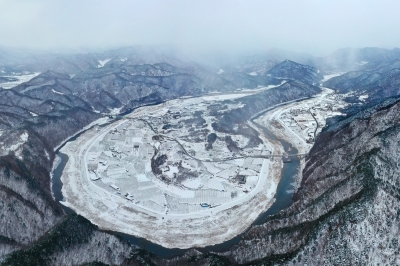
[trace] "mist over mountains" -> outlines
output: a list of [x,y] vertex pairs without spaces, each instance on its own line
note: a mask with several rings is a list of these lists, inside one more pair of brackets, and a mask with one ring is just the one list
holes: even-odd
[[[399,115],[400,49],[365,48],[359,49],[343,48],[325,57],[321,57],[275,49],[268,52],[234,56],[190,56],[176,49],[134,46],[101,52],[69,54],[37,52],[4,48],[0,48],[0,142],[0,249],[0,264],[7,265],[228,265],[247,263],[253,265],[338,265],[399,264],[400,260],[397,237],[400,230],[399,223],[398,159]],[[103,231],[79,214],[69,214],[53,196],[51,188],[51,177],[58,147],[96,120],[102,117],[111,117],[130,112],[141,106],[156,104],[179,98],[255,90],[254,94],[231,101],[242,106],[235,109],[216,109],[212,116],[217,120],[212,126],[216,132],[235,134],[242,130],[257,144],[258,133],[246,127],[247,121],[256,114],[273,106],[315,96],[321,92],[321,86],[335,90],[337,96],[343,98],[350,106],[342,110],[344,116],[333,118],[318,136],[306,159],[301,181],[289,207],[269,217],[259,225],[249,227],[237,244],[222,252],[209,252],[192,249],[180,256],[165,259],[134,245],[110,232]],[[10,88],[6,85],[17,80],[19,84]],[[33,74],[29,81],[23,78]],[[328,75],[337,75],[327,80]]]

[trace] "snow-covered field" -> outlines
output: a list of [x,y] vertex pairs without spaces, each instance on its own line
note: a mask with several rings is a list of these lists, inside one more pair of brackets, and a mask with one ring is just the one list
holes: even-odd
[[99,68],[104,67],[106,63],[107,63],[112,59],[107,59],[103,60],[98,60],[98,64],[99,62],[98,67]]
[[264,126],[269,126],[275,134],[293,144],[299,151],[299,153],[308,153],[312,146],[314,141],[315,135],[319,133],[325,125],[327,118],[342,114],[340,110],[348,104],[343,101],[339,95],[335,95],[333,90],[326,88],[322,88],[322,92],[314,97],[300,102],[294,102],[286,105],[266,113],[255,121]]
[[341,75],[345,73],[346,72],[336,72],[338,73],[333,73],[328,75],[324,75],[324,77],[322,81],[321,81],[322,83],[334,77],[340,76]]
[[37,73],[35,73],[24,75],[10,75],[4,76],[2,77],[17,79],[16,81],[15,81],[0,83],[0,87],[4,88],[5,89],[10,89],[30,80],[40,74],[38,71]]
[[[342,99],[341,95],[336,95],[333,90],[322,87],[322,92],[311,99],[307,99],[300,102],[293,102],[266,113],[255,120],[259,124],[266,127],[274,133],[278,137],[290,143],[297,149],[299,154],[307,154],[313,145],[315,138],[325,125],[327,118],[338,115],[341,115],[340,109],[345,107],[347,104]],[[305,165],[305,161],[301,159],[301,170]],[[301,174],[298,175],[297,185],[300,184]]]
[[[218,136],[212,149],[205,150],[206,135],[198,139],[200,130],[213,129],[205,124],[212,124],[212,117],[205,114],[210,106],[229,97],[216,96],[173,100],[165,104],[140,108],[125,118],[103,128],[92,128],[73,141],[66,144],[60,151],[70,156],[62,177],[64,204],[90,220],[101,228],[118,231],[142,237],[169,248],[183,248],[207,246],[223,242],[244,231],[261,213],[266,211],[273,202],[282,166],[281,160],[246,157],[247,153],[260,155],[266,150],[273,153],[282,153],[280,144],[264,139],[264,144],[250,150],[245,149],[236,155],[227,149],[225,142],[219,141],[226,136]],[[248,140],[243,136],[235,134],[233,141],[239,145],[244,145]],[[156,166],[150,161],[161,154],[167,158]],[[151,168],[158,167],[159,172],[156,176]],[[174,130],[173,122],[181,128]],[[179,244],[174,240],[180,238]],[[232,94],[237,97],[242,94]]]
[[[271,206],[281,176],[282,160],[265,159],[268,154],[283,154],[281,143],[270,139],[250,120],[247,124],[259,132],[263,142],[249,147],[250,140],[246,135],[224,133],[214,130],[212,124],[216,119],[219,109],[227,110],[240,107],[240,101],[229,101],[255,92],[242,91],[230,94],[213,94],[207,96],[172,100],[159,105],[142,107],[114,123],[104,127],[94,127],[63,147],[61,151],[70,157],[62,176],[64,204],[90,220],[101,228],[118,231],[144,238],[168,248],[182,248],[199,247],[221,243],[243,232],[257,217]],[[323,92],[312,99],[285,104],[262,115],[255,121],[271,130],[275,135],[290,142],[302,154],[308,153],[314,138],[324,125],[327,117],[339,114],[344,102],[330,90],[323,87]],[[179,244],[174,240],[180,238]],[[265,87],[258,90],[271,89]]]

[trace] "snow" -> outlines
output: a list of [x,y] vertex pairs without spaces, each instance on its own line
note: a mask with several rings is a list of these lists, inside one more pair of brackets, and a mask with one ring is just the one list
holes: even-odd
[[22,145],[26,142],[27,142],[29,135],[27,132],[25,132],[20,135],[18,140],[14,141],[12,145],[8,146],[8,147],[2,143],[0,143],[0,150],[7,152],[14,151],[16,156],[20,159],[22,159],[22,149],[20,149]]
[[244,89],[240,91],[243,92],[251,92],[252,94],[257,93],[261,91],[270,90],[270,89],[278,87],[286,83],[287,82],[286,80],[282,80],[282,82],[280,84],[276,85],[260,86],[256,89]]
[[226,179],[229,179],[234,177],[235,175],[236,177],[236,172],[230,169],[226,169],[216,174],[216,176]]
[[97,175],[93,172],[89,172],[89,178],[93,181],[100,179],[98,178],[100,177],[96,176]]
[[241,175],[248,175],[248,176],[256,174],[257,173],[253,170],[249,169],[242,171],[238,174]]
[[29,134],[26,132],[24,132],[20,137],[20,139],[24,142],[26,142],[28,140]]
[[253,76],[257,76],[257,72],[252,72],[248,73],[249,75]]
[[214,178],[210,180],[207,184],[208,187],[212,189],[219,190],[221,191],[224,190],[224,186],[222,184],[221,180],[217,180],[217,178]]
[[244,159],[234,159],[236,160],[232,160],[231,162],[236,165],[239,166],[243,166],[243,165],[245,161]]
[[[272,161],[259,158],[255,159],[251,158],[230,160],[222,163],[210,162],[199,162],[193,159],[183,160],[181,165],[187,170],[207,173],[195,178],[191,178],[175,185],[174,173],[180,172],[176,162],[182,159],[177,153],[179,146],[169,138],[178,138],[180,131],[165,136],[158,148],[162,151],[168,147],[172,150],[168,155],[169,170],[167,172],[166,162],[162,167],[166,177],[171,178],[171,184],[153,176],[150,159],[154,156],[155,141],[151,139],[154,134],[145,123],[134,119],[141,118],[146,119],[153,124],[169,110],[173,112],[194,106],[200,110],[206,110],[210,101],[220,101],[249,94],[252,92],[227,94],[174,100],[161,105],[139,108],[125,118],[97,130],[93,128],[80,135],[76,140],[67,143],[60,151],[70,156],[61,178],[64,185],[62,189],[66,201],[61,203],[76,211],[104,229],[110,229],[142,237],[166,247],[175,247],[182,248],[211,245],[225,241],[244,231],[261,213],[267,210],[274,200],[274,194],[281,175],[282,161]],[[100,151],[110,154],[108,175],[95,182],[91,181],[90,172],[86,161],[93,157],[92,151]],[[204,158],[211,161],[210,152],[220,154],[217,156],[232,156],[217,145],[214,150],[202,153],[196,148],[197,159]],[[99,149],[98,143],[106,137],[109,147],[114,150],[118,149],[122,152],[113,157],[110,150]],[[139,153],[131,157],[120,158],[123,152],[137,152],[132,150],[132,141],[140,142]],[[241,170],[246,176],[246,182],[243,186],[228,179],[236,176]],[[111,133],[116,127],[120,131],[126,128],[124,140],[117,138],[111,141]],[[121,188],[122,195],[117,194],[107,186],[112,183]],[[258,149],[279,150],[280,148],[274,144],[266,144]],[[200,207],[202,201],[213,205],[212,209]],[[186,149],[197,147],[188,142],[181,142]],[[127,201],[124,196],[128,193],[134,196],[134,201]],[[197,143],[200,149],[204,150],[204,143]],[[125,172],[118,172],[118,164]],[[205,117],[208,124],[212,122],[209,117]],[[211,175],[219,173],[223,178]],[[132,185],[129,180],[136,182]],[[239,142],[243,140],[235,137]],[[175,239],[182,239],[179,243]],[[192,107],[189,112],[194,112]]]
[[132,142],[137,143],[144,143],[142,141],[142,137],[133,137],[132,140]]
[[251,93],[237,93],[235,94],[222,94],[206,96],[201,97],[202,100],[207,101],[218,101],[229,100],[244,97],[249,95]]
[[368,61],[361,61],[357,63],[357,61],[355,64],[362,66],[369,63]]
[[74,134],[66,138],[58,145],[54,148],[54,151],[58,150],[61,146],[65,144],[66,141],[72,137],[77,135],[84,131],[85,131],[90,128],[96,125],[101,125],[106,123],[110,120],[107,118],[105,116],[94,121],[80,130]]
[[144,182],[149,181],[151,180],[147,178],[145,174],[138,174],[140,175],[136,175],[136,177],[139,183],[140,182]]
[[52,88],[52,92],[57,94],[64,95],[64,93],[59,92],[53,89]]
[[185,187],[195,189],[199,188],[202,184],[202,182],[198,179],[191,179],[193,180],[189,180],[185,181],[182,183]]
[[39,116],[37,114],[30,111],[29,112],[30,114],[35,117],[35,116]]
[[224,73],[224,70],[222,69],[218,69],[220,70],[216,73],[219,74],[220,74]]
[[223,169],[217,167],[214,163],[204,162],[203,163],[206,167],[208,171],[212,174],[215,174],[221,172]]
[[338,73],[333,73],[328,75],[324,75],[323,78],[322,82],[321,80],[322,83],[334,77],[340,76],[341,75],[345,73],[343,72],[336,72]]
[[122,109],[124,107],[122,107],[118,108],[108,109],[110,110],[110,114],[113,115],[118,115]]
[[145,164],[145,171],[147,172],[151,172],[151,163],[149,162]]
[[104,151],[103,153],[109,157],[113,157],[112,156],[113,153],[110,151]]
[[112,184],[109,186],[116,190],[120,190],[121,189],[117,186],[113,184]]
[[247,184],[254,185],[256,185],[258,180],[258,176],[248,176],[246,180]]
[[261,158],[256,158],[253,160],[253,164],[262,164],[264,160]]
[[18,143],[14,144],[8,147],[10,148],[6,149],[9,151],[15,151],[24,143]]
[[364,95],[360,95],[359,98],[358,96],[359,100],[364,101],[370,96],[367,94]]
[[10,89],[15,87],[19,85],[32,79],[40,74],[40,72],[38,72],[31,74],[15,76],[17,75],[2,76],[4,77],[13,78],[17,79],[17,81],[8,82],[2,83],[0,83],[0,87],[1,87],[4,89]]
[[161,145],[160,142],[156,142],[154,145],[155,148],[158,149],[159,149],[160,145]]
[[112,59],[106,59],[104,60],[98,60],[99,66],[98,64],[98,68],[104,67],[106,63],[110,61]]
[[168,171],[163,172],[171,179],[175,176],[173,175],[179,172],[178,167],[174,166],[170,166]]

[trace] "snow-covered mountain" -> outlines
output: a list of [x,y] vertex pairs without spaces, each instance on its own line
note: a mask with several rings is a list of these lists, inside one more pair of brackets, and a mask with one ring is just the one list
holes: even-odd
[[[121,49],[99,53],[75,54],[36,53],[9,50],[0,52],[0,82],[11,82],[12,76],[24,73],[42,72],[32,79],[10,89],[0,89],[0,225],[0,263],[7,265],[102,265],[229,265],[241,263],[256,265],[372,265],[381,264],[396,265],[400,263],[398,238],[399,230],[399,193],[398,144],[400,119],[398,81],[399,49],[390,50],[371,48],[352,50],[345,49],[325,58],[278,52],[263,57],[251,56],[230,61],[219,62],[222,71],[215,71],[215,62],[210,65],[191,62],[176,54],[143,47]],[[249,228],[238,243],[225,252],[211,253],[190,250],[185,255],[166,260],[139,248],[108,232],[102,231],[81,216],[67,213],[53,197],[51,191],[51,173],[55,158],[55,149],[66,140],[100,117],[129,111],[137,107],[186,96],[197,96],[215,92],[233,92],[256,89],[253,95],[225,101],[213,113],[213,129],[217,132],[229,132],[233,134],[239,130],[253,141],[248,145],[257,145],[258,132],[253,131],[245,124],[255,114],[275,105],[304,98],[309,98],[321,92],[320,83],[324,72],[353,69],[354,65],[357,70],[329,80],[323,84],[337,91],[350,102],[357,98],[357,106],[348,116],[335,120],[319,134],[306,160],[303,176],[291,206],[268,218],[260,225]],[[231,102],[240,103],[241,108],[223,109]],[[282,54],[293,56],[282,62]],[[290,61],[295,57],[301,62]]]
[[276,78],[283,79],[291,79],[300,81],[307,84],[313,85],[317,85],[324,78],[321,72],[313,67],[305,65],[299,64],[290,60],[286,60],[271,68],[266,74]]

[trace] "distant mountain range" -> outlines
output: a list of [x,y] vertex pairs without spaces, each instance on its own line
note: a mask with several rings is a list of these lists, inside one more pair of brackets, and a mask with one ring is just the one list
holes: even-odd
[[363,101],[372,102],[380,101],[383,97],[384,98],[400,95],[400,59],[395,59],[387,62],[383,62],[375,64],[375,67],[369,67],[362,70],[352,71],[338,77],[335,77],[325,82],[324,86],[337,90],[340,93],[349,93],[348,101],[357,102]]
[[[0,48],[0,83],[16,80],[12,77],[40,71],[36,77],[13,88],[0,90],[0,264],[5,265],[231,265],[241,263],[256,265],[367,265],[381,264],[396,265],[400,264],[398,236],[400,231],[400,207],[398,154],[399,148],[399,111],[400,49],[365,48],[361,49],[341,49],[326,57],[318,57],[279,50],[248,56],[205,58],[199,62],[193,62],[175,50],[144,47],[129,47],[105,52],[78,54],[62,54],[37,52]],[[331,121],[318,137],[306,161],[301,184],[290,207],[266,219],[263,224],[249,228],[236,246],[223,253],[210,253],[191,250],[185,255],[167,260],[131,245],[127,241],[99,229],[84,218],[76,214],[67,214],[51,193],[51,171],[56,158],[55,151],[59,145],[100,117],[127,112],[137,107],[186,96],[198,96],[216,92],[235,92],[247,89],[259,89],[255,94],[223,102],[236,101],[242,107],[231,110],[218,109],[213,114],[216,122],[212,124],[215,131],[235,133],[238,128],[250,136],[257,146],[258,133],[246,127],[246,121],[256,113],[278,104],[314,96],[321,91],[320,85],[325,74],[342,74],[323,83],[323,86],[333,89],[354,104],[351,110],[342,110],[349,115]]]
[[276,78],[283,79],[288,79],[297,80],[307,84],[314,85],[318,85],[323,78],[323,76],[320,71],[311,66],[303,65],[297,63],[290,60],[286,60],[276,65],[266,72],[266,74]]
[[314,67],[324,72],[341,71],[349,71],[361,69],[373,65],[398,59],[400,59],[400,48],[395,48],[390,50],[381,48],[370,47],[366,48],[345,48],[339,49],[331,54],[326,56],[316,56],[300,53],[296,53],[279,49],[273,49],[263,53],[257,52],[251,55],[240,55],[236,56],[220,54],[216,56],[207,55],[194,57],[192,61],[183,53],[176,49],[171,48],[167,49],[163,49],[139,46],[135,46],[101,52],[75,54],[30,51],[0,47],[0,71],[4,71],[5,73],[27,71],[36,72],[43,72],[50,70],[57,72],[71,74],[76,74],[82,71],[94,70],[100,66],[109,64],[124,65],[122,64],[135,65],[165,63],[175,66],[184,67],[193,66],[193,62],[200,62],[200,65],[209,67],[213,72],[218,72],[219,68],[227,72],[231,72],[256,73],[263,74],[277,64],[285,60],[289,60]]

